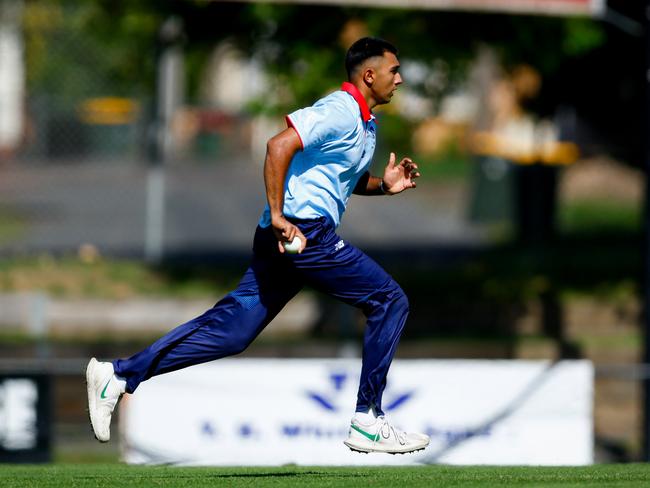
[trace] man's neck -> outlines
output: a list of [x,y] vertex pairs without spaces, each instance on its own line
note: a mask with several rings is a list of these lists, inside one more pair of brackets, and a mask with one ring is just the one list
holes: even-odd
[[372,97],[371,92],[367,85],[362,81],[357,80],[355,81],[350,81],[359,91],[362,95],[366,101],[368,108],[372,111],[377,105],[376,100]]

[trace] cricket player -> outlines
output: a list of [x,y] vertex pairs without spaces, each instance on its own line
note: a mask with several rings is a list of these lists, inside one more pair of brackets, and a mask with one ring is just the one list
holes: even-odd
[[[254,236],[252,261],[237,288],[202,315],[174,329],[145,349],[129,358],[104,363],[91,358],[86,371],[90,420],[96,437],[101,443],[109,440],[112,413],[122,394],[135,392],[139,384],[151,377],[242,352],[305,284],[361,309],[367,318],[356,408],[345,445],[356,452],[406,453],[424,449],[430,440],[425,434],[402,432],[390,423],[382,409],[382,397],[388,372],[409,311],[408,298],[390,275],[361,251],[337,235],[336,231],[351,195],[393,195],[416,187],[417,166],[409,157],[397,162],[392,152],[382,177],[371,176],[369,171],[376,143],[376,124],[372,109],[380,104],[388,104],[402,81],[397,49],[383,39],[362,37],[349,48],[345,61],[348,79],[339,90],[319,100],[312,106],[295,111],[286,117],[287,128],[268,141],[264,172],[267,203]],[[295,253],[284,248],[297,237]]]

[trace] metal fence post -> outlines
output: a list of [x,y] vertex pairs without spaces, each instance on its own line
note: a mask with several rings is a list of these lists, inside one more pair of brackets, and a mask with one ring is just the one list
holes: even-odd
[[165,212],[165,166],[173,150],[172,120],[174,113],[182,101],[183,91],[182,75],[183,67],[182,49],[180,43],[183,33],[182,21],[176,17],[169,17],[161,26],[157,43],[157,77],[155,103],[155,115],[151,155],[147,178],[147,185],[145,235],[145,259],[150,263],[158,263],[162,260],[164,252]]

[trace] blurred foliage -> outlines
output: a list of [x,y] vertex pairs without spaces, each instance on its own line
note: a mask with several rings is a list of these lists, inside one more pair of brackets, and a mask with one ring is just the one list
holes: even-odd
[[[447,70],[444,90],[452,90],[462,81],[466,68],[480,45],[491,45],[499,52],[506,67],[522,63],[532,64],[546,76],[552,76],[566,61],[599,48],[606,40],[604,27],[594,20],[583,18],[560,18],[395,9],[365,9],[361,8],[192,1],[120,0],[96,0],[81,2],[50,0],[27,2],[25,6],[25,25],[29,83],[32,89],[76,90],[84,86],[94,86],[116,95],[132,93],[139,90],[151,93],[155,85],[155,55],[160,46],[159,29],[166,17],[177,16],[184,25],[183,43],[188,57],[187,72],[191,92],[195,94],[209,54],[219,41],[229,39],[250,55],[256,53],[275,77],[275,82],[287,90],[291,96],[263,100],[263,108],[272,111],[285,111],[289,108],[310,103],[338,85],[345,76],[343,60],[348,41],[343,34],[352,21],[368,34],[386,38],[398,46],[404,58],[419,60],[430,66],[442,60]],[[63,43],[64,49],[54,49],[52,39]],[[84,78],[91,78],[97,83],[87,84],[79,82]],[[539,40],[544,38],[544,49],[540,49]]]
[[144,7],[143,2],[131,2],[128,10],[120,7],[119,2],[110,2],[114,7],[109,17],[104,6],[107,2],[69,2],[52,0],[25,2],[24,23],[28,89],[33,93],[55,96],[65,103],[78,100],[85,97],[107,95],[132,95],[136,93],[150,93],[152,85],[155,61],[152,42],[161,20],[161,13],[154,9]]
[[630,232],[641,232],[644,224],[643,217],[643,211],[641,203],[621,202],[614,200],[603,200],[593,199],[579,201],[572,203],[566,203],[559,207],[558,217],[558,227],[561,233],[572,235],[580,234],[595,235],[611,234],[615,235],[619,232],[625,233]]
[[[399,47],[402,59],[417,60],[430,70],[429,78],[409,86],[431,97],[438,97],[447,92],[455,90],[465,79],[468,67],[482,44],[492,46],[499,54],[506,70],[522,63],[533,65],[545,76],[551,76],[559,70],[563,63],[600,47],[606,40],[603,26],[592,19],[536,17],[395,9],[371,9],[262,4],[252,6],[253,13],[269,25],[269,31],[255,42],[248,45],[253,49],[260,49],[267,66],[277,76],[280,83],[289,88],[293,97],[288,101],[292,106],[309,104],[329,90],[335,88],[345,76],[343,61],[348,44],[344,41],[345,27],[353,23],[362,26],[360,33],[386,38]],[[277,100],[264,100],[267,105],[282,112],[292,107],[278,106]],[[544,49],[539,48],[539,39],[544,39]],[[432,80],[433,73],[444,79]]]
[[434,156],[427,154],[415,154],[414,159],[418,164],[421,175],[420,179],[429,180],[435,180],[444,182],[457,181],[459,182],[466,181],[470,178],[476,163],[472,156],[455,144],[450,144],[442,151]]
[[[160,34],[164,20],[174,17],[181,22],[184,34],[175,40],[184,47],[188,103],[202,105],[200,88],[216,45],[226,40],[266,68],[271,87],[249,107],[252,112],[279,115],[309,104],[338,87],[345,76],[343,59],[348,45],[362,34],[385,38],[399,46],[402,60],[416,66],[418,74],[406,78],[407,87],[433,102],[434,111],[442,97],[464,86],[468,68],[481,48],[487,46],[497,53],[506,73],[521,64],[530,65],[543,76],[541,94],[526,103],[526,109],[542,117],[554,117],[559,107],[571,107],[598,149],[630,164],[642,166],[644,159],[643,113],[645,44],[642,37],[606,22],[592,18],[509,15],[504,14],[405,9],[186,0],[88,0],[80,3],[69,0],[34,0],[26,3],[24,20],[28,83],[31,96],[42,95],[67,103],[94,96],[130,96],[152,101],[156,84],[156,57],[165,43]],[[622,13],[634,21],[643,23],[643,9],[629,2],[611,0]]]

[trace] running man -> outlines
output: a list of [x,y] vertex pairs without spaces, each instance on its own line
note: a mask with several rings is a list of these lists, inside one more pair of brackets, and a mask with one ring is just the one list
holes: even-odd
[[[372,108],[389,102],[402,81],[396,47],[386,41],[376,38],[361,38],[349,48],[345,61],[348,79],[339,90],[319,100],[312,106],[295,111],[286,117],[288,127],[268,141],[264,170],[267,203],[254,236],[252,262],[237,288],[202,315],[178,327],[130,358],[103,363],[91,358],[86,371],[90,420],[97,440],[107,442],[110,438],[110,424],[113,411],[123,393],[134,393],[140,383],[154,376],[240,353],[244,350],[305,284],[361,309],[367,317],[356,411],[352,417],[349,435],[344,442],[350,449],[363,452],[405,453],[423,449],[430,443],[427,435],[402,432],[389,423],[384,414],[381,403],[387,375],[409,311],[408,298],[390,275],[361,251],[337,235],[336,229],[352,193],[363,195],[393,195],[416,186],[417,165],[407,157],[396,163],[395,153],[391,153],[382,177],[371,176],[368,170],[375,150],[376,126]],[[286,252],[284,245],[297,236],[301,242],[297,253]]]

